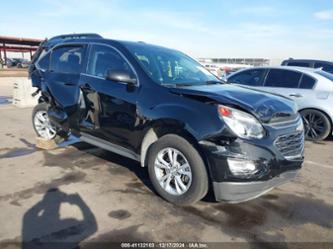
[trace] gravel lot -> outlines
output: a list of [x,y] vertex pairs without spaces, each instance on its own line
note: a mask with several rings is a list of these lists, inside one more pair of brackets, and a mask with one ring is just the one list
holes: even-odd
[[[0,248],[21,248],[21,241],[41,241],[82,243],[89,241],[96,242],[119,241],[190,241],[213,242],[252,242],[248,248],[268,248],[261,242],[280,242],[279,248],[291,247],[285,242],[332,242],[328,246],[333,246],[333,139],[318,143],[306,142],[306,159],[303,169],[295,181],[284,185],[255,200],[240,204],[215,203],[211,194],[198,204],[188,207],[178,207],[164,201],[152,191],[147,172],[136,162],[97,148],[82,144],[47,151],[38,149],[34,145],[36,140],[31,123],[31,108],[19,109],[5,102],[0,103],[1,122],[0,129]],[[10,91],[0,84],[0,97],[10,97]],[[320,248],[317,243],[314,248]]]

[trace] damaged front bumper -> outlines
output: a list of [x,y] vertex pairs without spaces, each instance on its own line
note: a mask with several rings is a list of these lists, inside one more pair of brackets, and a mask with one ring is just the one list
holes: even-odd
[[263,181],[239,182],[213,182],[213,186],[215,197],[217,201],[226,201],[232,203],[237,203],[247,201],[256,198],[278,186],[292,180],[297,176],[298,170],[294,170],[292,171],[288,171],[281,174],[269,180]]
[[217,138],[198,142],[206,156],[210,177],[215,195],[217,201],[223,201],[235,203],[249,200],[257,197],[269,191],[273,188],[294,179],[297,173],[302,166],[304,149],[304,133],[293,128],[288,129],[271,131],[271,136],[258,140],[246,140],[238,138],[232,139],[228,141]]

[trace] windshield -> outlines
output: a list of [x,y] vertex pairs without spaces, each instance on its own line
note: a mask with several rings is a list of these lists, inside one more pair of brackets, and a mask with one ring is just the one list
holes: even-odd
[[218,83],[222,82],[199,63],[188,56],[178,51],[160,47],[134,43],[127,43],[125,46],[134,56],[148,75],[156,82],[163,85],[194,85]]
[[332,81],[333,81],[333,74],[320,70],[319,70],[317,71],[316,72],[316,73]]

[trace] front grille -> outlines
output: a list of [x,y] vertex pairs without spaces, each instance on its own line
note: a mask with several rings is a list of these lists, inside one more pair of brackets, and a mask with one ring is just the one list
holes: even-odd
[[298,132],[290,134],[282,135],[278,137],[277,138],[274,143],[277,148],[286,159],[289,160],[300,158],[302,158],[304,149],[304,132]]

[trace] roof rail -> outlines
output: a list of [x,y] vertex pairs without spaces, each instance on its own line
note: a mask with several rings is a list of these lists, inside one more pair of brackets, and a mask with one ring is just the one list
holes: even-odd
[[57,40],[72,39],[79,39],[96,38],[101,38],[103,37],[98,34],[94,33],[75,33],[71,34],[65,34],[56,36],[51,38],[49,41],[53,40]]
[[47,39],[43,42],[42,46],[45,48],[49,48],[53,46],[58,43],[62,42],[66,40],[73,39],[86,39],[103,38],[101,35],[93,33],[75,33],[71,34],[66,34],[55,36],[49,39]]

